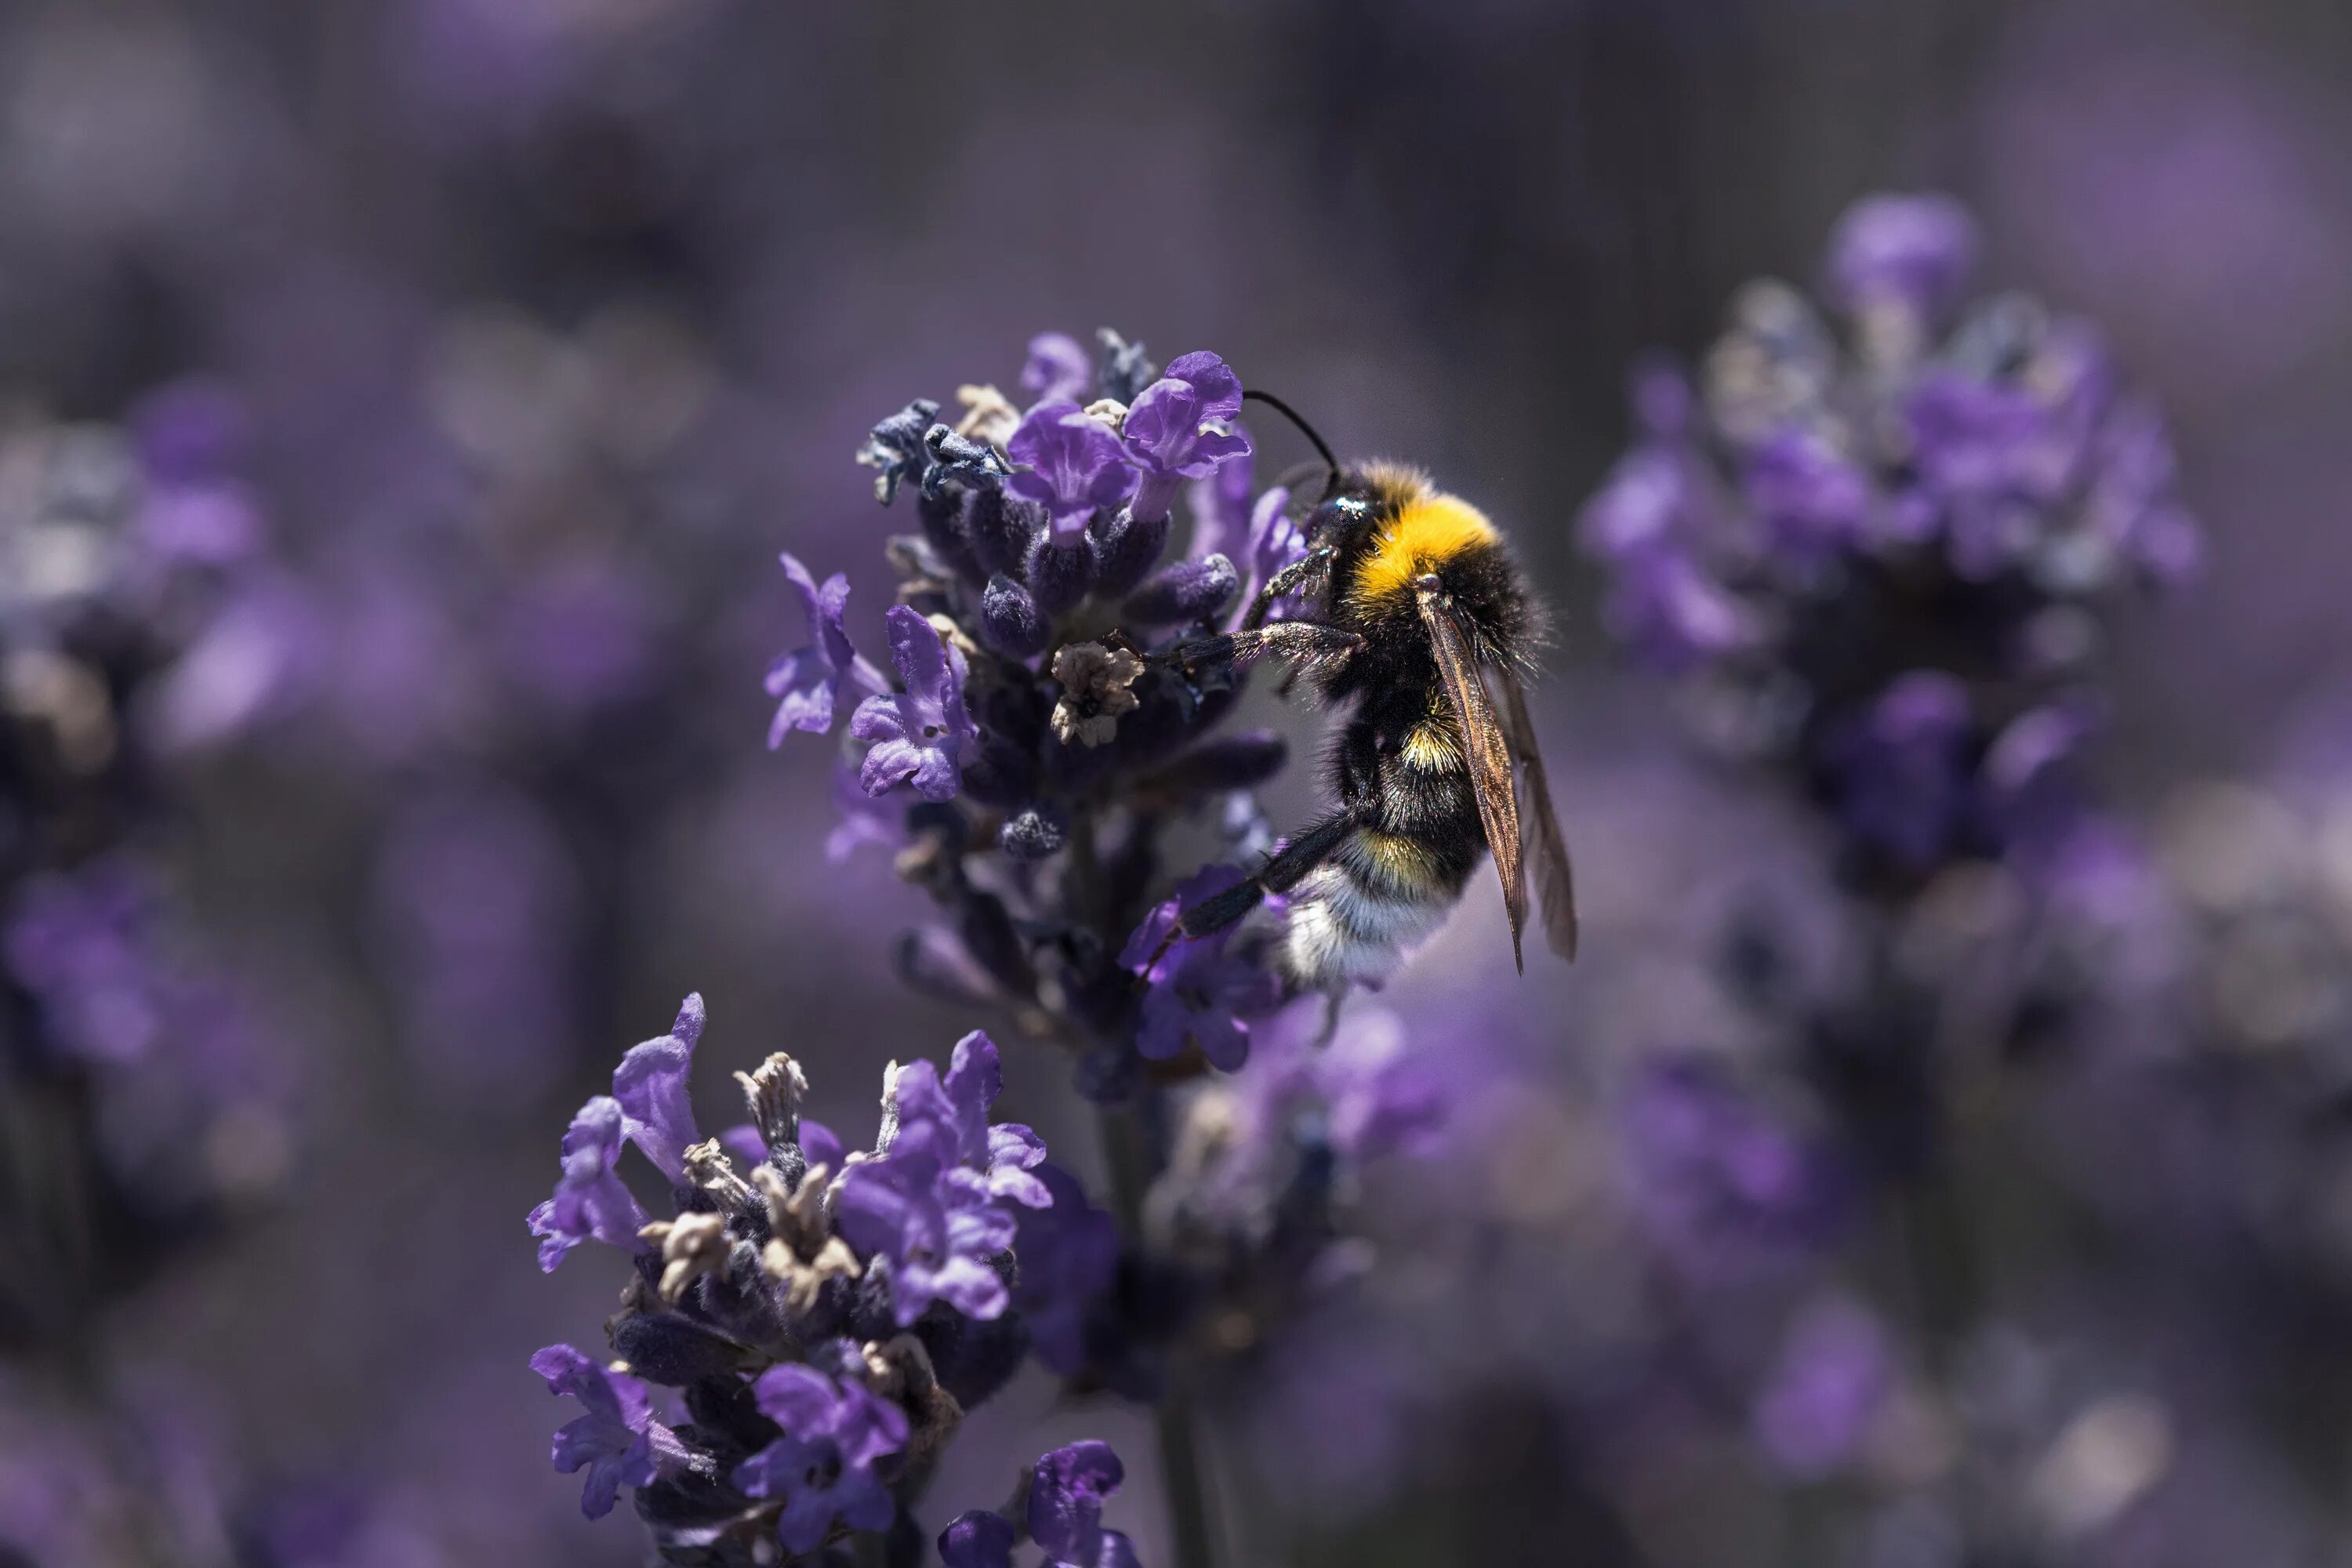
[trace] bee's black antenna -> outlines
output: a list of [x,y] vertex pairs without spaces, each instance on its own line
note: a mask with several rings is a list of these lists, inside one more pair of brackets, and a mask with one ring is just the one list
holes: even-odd
[[1244,401],[1255,401],[1264,403],[1289,420],[1310,442],[1323,460],[1328,472],[1325,500],[1338,489],[1341,476],[1341,468],[1330,447],[1308,423],[1284,401],[1270,394],[1253,388],[1244,390],[1242,395]]

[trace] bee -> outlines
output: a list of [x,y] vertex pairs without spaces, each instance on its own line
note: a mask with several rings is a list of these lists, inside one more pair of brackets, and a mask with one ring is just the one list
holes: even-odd
[[[1521,685],[1542,632],[1542,612],[1496,526],[1480,511],[1412,468],[1377,462],[1342,468],[1313,428],[1279,400],[1253,389],[1244,397],[1267,404],[1297,426],[1322,456],[1331,479],[1304,528],[1306,554],[1264,584],[1235,631],[1180,645],[1169,656],[1188,679],[1268,655],[1289,658],[1322,700],[1349,710],[1324,764],[1333,807],[1285,842],[1252,877],[1186,911],[1169,938],[1207,936],[1239,922],[1269,894],[1289,895],[1279,960],[1295,985],[1340,995],[1352,983],[1381,981],[1450,914],[1484,855],[1493,857],[1522,974],[1529,865],[1549,946],[1572,960],[1578,936],[1571,868]],[[1273,606],[1292,597],[1305,602],[1304,616],[1266,624]]]

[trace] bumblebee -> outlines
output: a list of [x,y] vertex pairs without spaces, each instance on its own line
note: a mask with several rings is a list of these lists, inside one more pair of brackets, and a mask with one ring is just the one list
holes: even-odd
[[[1297,425],[1322,455],[1331,479],[1305,527],[1306,554],[1265,584],[1235,631],[1180,645],[1170,656],[1189,679],[1269,654],[1292,658],[1319,698],[1349,712],[1325,761],[1326,782],[1337,805],[1283,845],[1250,879],[1186,911],[1170,938],[1208,935],[1242,921],[1268,893],[1290,896],[1280,960],[1296,986],[1339,994],[1353,983],[1381,981],[1445,920],[1485,854],[1493,856],[1522,973],[1528,862],[1550,947],[1572,960],[1578,936],[1571,869],[1522,689],[1543,617],[1500,533],[1484,514],[1412,468],[1375,462],[1343,469],[1312,429],[1278,400],[1254,390],[1244,396],[1268,404]],[[1308,607],[1303,617],[1265,624],[1274,605],[1296,597]]]

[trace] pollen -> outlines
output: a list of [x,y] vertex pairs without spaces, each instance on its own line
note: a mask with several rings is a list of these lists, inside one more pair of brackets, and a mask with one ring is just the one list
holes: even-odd
[[1409,591],[1415,580],[1472,549],[1496,542],[1496,530],[1481,511],[1457,498],[1441,493],[1425,493],[1404,506],[1374,543],[1373,549],[1358,572],[1351,596],[1359,611],[1369,611]]

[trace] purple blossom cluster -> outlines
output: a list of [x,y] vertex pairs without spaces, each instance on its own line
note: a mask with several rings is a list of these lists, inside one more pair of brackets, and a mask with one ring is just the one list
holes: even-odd
[[1962,306],[1979,244],[1973,219],[1947,196],[1877,196],[1858,204],[1838,223],[1823,268],[1823,291],[1843,334],[1799,290],[1773,280],[1751,284],[1736,299],[1727,332],[1704,354],[1697,381],[1663,361],[1638,369],[1633,388],[1637,442],[1582,511],[1580,541],[1610,571],[1609,624],[1649,665],[1690,679],[1708,732],[1738,750],[1794,761],[1806,789],[1834,811],[1858,874],[1914,883],[1950,858],[2049,849],[2076,816],[2071,764],[2100,721],[2098,607],[2129,582],[2174,584],[2197,569],[2201,536],[2178,497],[2173,453],[2158,414],[2126,388],[2095,328],[2015,293]]
[[[1246,1058],[1249,1023],[1284,1000],[1260,940],[1220,938],[1182,944],[1147,966],[1176,909],[1155,901],[1166,832],[1186,818],[1202,821],[1236,848],[1263,842],[1250,792],[1283,767],[1286,747],[1270,733],[1215,734],[1237,697],[1234,681],[1199,684],[1158,656],[1180,640],[1228,626],[1254,591],[1304,550],[1280,486],[1254,496],[1240,378],[1214,353],[1186,353],[1160,373],[1138,346],[1105,331],[1098,364],[1072,339],[1050,332],[1033,341],[1020,384],[1036,399],[1024,411],[992,386],[965,386],[956,426],[921,398],[877,424],[858,454],[885,505],[910,489],[919,531],[888,541],[900,585],[887,618],[891,680],[853,647],[845,625],[849,583],[783,559],[808,616],[809,642],[775,661],[767,684],[779,704],[771,743],[793,731],[829,731],[846,691],[860,694],[847,723],[845,815],[835,854],[870,841],[898,847],[900,874],[929,890],[949,919],[904,945],[904,969],[919,988],[1013,1014],[1076,1053],[1081,1087],[1106,1102],[1132,1096],[1149,1062],[1161,1075],[1237,1068]],[[1190,550],[1166,563],[1176,500],[1188,494],[1195,527]],[[1219,871],[1182,881],[1178,898],[1207,895]]]
[[[577,1245],[595,1240],[630,1255],[634,1270],[619,1313],[605,1324],[613,1359],[603,1364],[571,1345],[548,1346],[531,1363],[553,1392],[578,1398],[585,1413],[557,1434],[551,1455],[559,1471],[585,1471],[583,1510],[601,1518],[627,1487],[665,1561],[696,1564],[772,1562],[852,1536],[903,1532],[941,1448],[966,1415],[1002,1388],[1029,1349],[1028,1313],[1049,1321],[1084,1304],[1060,1296],[1093,1283],[1069,1258],[1087,1224],[1082,1201],[1030,1128],[989,1121],[1003,1082],[996,1045],[982,1032],[959,1041],[944,1074],[928,1060],[887,1068],[880,1127],[871,1150],[846,1151],[829,1129],[799,1114],[807,1086],[798,1063],[779,1052],[739,1078],[751,1120],[706,1141],[693,1117],[688,1087],[706,1015],[700,996],[688,996],[669,1033],[627,1051],[614,1073],[612,1093],[587,1101],[564,1136],[555,1192],[529,1215],[542,1269],[553,1271]],[[669,1218],[651,1219],[617,1169],[625,1144],[633,1144],[670,1187]],[[649,1384],[680,1391],[687,1419],[664,1421]],[[1075,1205],[1068,1226],[1046,1219],[1065,1202]]]

